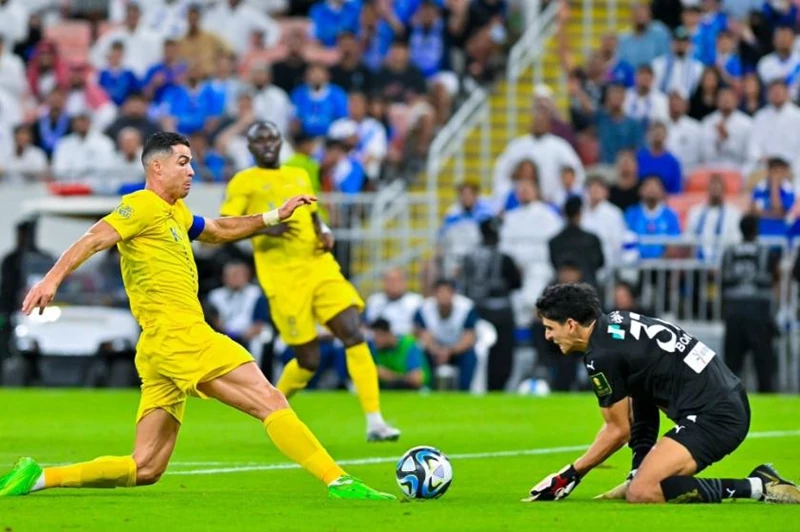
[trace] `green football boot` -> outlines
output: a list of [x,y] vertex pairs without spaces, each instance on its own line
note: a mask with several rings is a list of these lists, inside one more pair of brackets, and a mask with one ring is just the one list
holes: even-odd
[[396,500],[395,496],[391,494],[380,492],[369,487],[360,480],[350,476],[343,476],[329,485],[328,490],[329,498],[336,499],[350,499],[373,500]]
[[19,496],[29,494],[42,473],[42,467],[35,462],[32,458],[25,457],[19,459],[11,472],[0,478],[0,496]]

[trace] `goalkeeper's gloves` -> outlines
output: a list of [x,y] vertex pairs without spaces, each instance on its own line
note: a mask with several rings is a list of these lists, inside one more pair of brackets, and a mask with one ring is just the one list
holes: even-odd
[[596,499],[617,500],[622,499],[626,499],[627,490],[637,471],[636,468],[629,473],[624,482],[612,489],[604,493],[593,497]]
[[580,482],[581,478],[580,474],[576,471],[573,465],[569,465],[557,473],[549,475],[530,490],[530,497],[523,499],[523,502],[560,500],[568,496]]

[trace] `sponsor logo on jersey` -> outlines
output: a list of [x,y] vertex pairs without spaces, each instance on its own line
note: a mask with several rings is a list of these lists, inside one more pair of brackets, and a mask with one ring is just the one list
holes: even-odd
[[134,211],[132,207],[128,205],[123,203],[118,206],[115,212],[120,216],[125,219],[130,219]]
[[602,397],[612,394],[612,389],[608,381],[603,372],[600,372],[589,376],[597,396]]
[[625,340],[626,331],[616,324],[608,326],[607,332],[611,335],[613,339],[618,340]]

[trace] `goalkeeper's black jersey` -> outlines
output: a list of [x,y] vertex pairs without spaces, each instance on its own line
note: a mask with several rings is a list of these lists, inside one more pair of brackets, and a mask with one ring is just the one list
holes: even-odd
[[728,368],[715,352],[676,325],[654,318],[644,316],[631,312],[616,311],[598,318],[583,359],[601,407],[607,407],[626,397],[651,399],[656,405],[665,410],[669,418],[676,422],[683,415],[698,413],[711,406],[717,401],[728,396],[728,392],[740,385],[740,381]]

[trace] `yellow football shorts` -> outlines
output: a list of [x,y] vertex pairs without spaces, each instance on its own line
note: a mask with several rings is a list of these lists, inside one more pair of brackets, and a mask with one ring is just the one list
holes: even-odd
[[350,307],[355,307],[360,313],[364,308],[364,303],[353,285],[346,280],[335,262],[330,266],[313,267],[299,268],[284,272],[269,271],[271,289],[265,291],[268,297],[271,317],[285,343],[289,345],[303,345],[317,338],[317,324],[325,324],[340,313]]
[[135,362],[138,373],[142,381],[140,402],[137,414],[137,423],[154,409],[163,409],[180,422],[183,418],[187,396],[208,398],[196,388],[198,384],[209,381],[226,374],[238,367],[254,360],[250,353],[242,346],[226,336],[216,332],[207,323],[199,322],[191,325],[156,326],[143,331],[138,342]]

